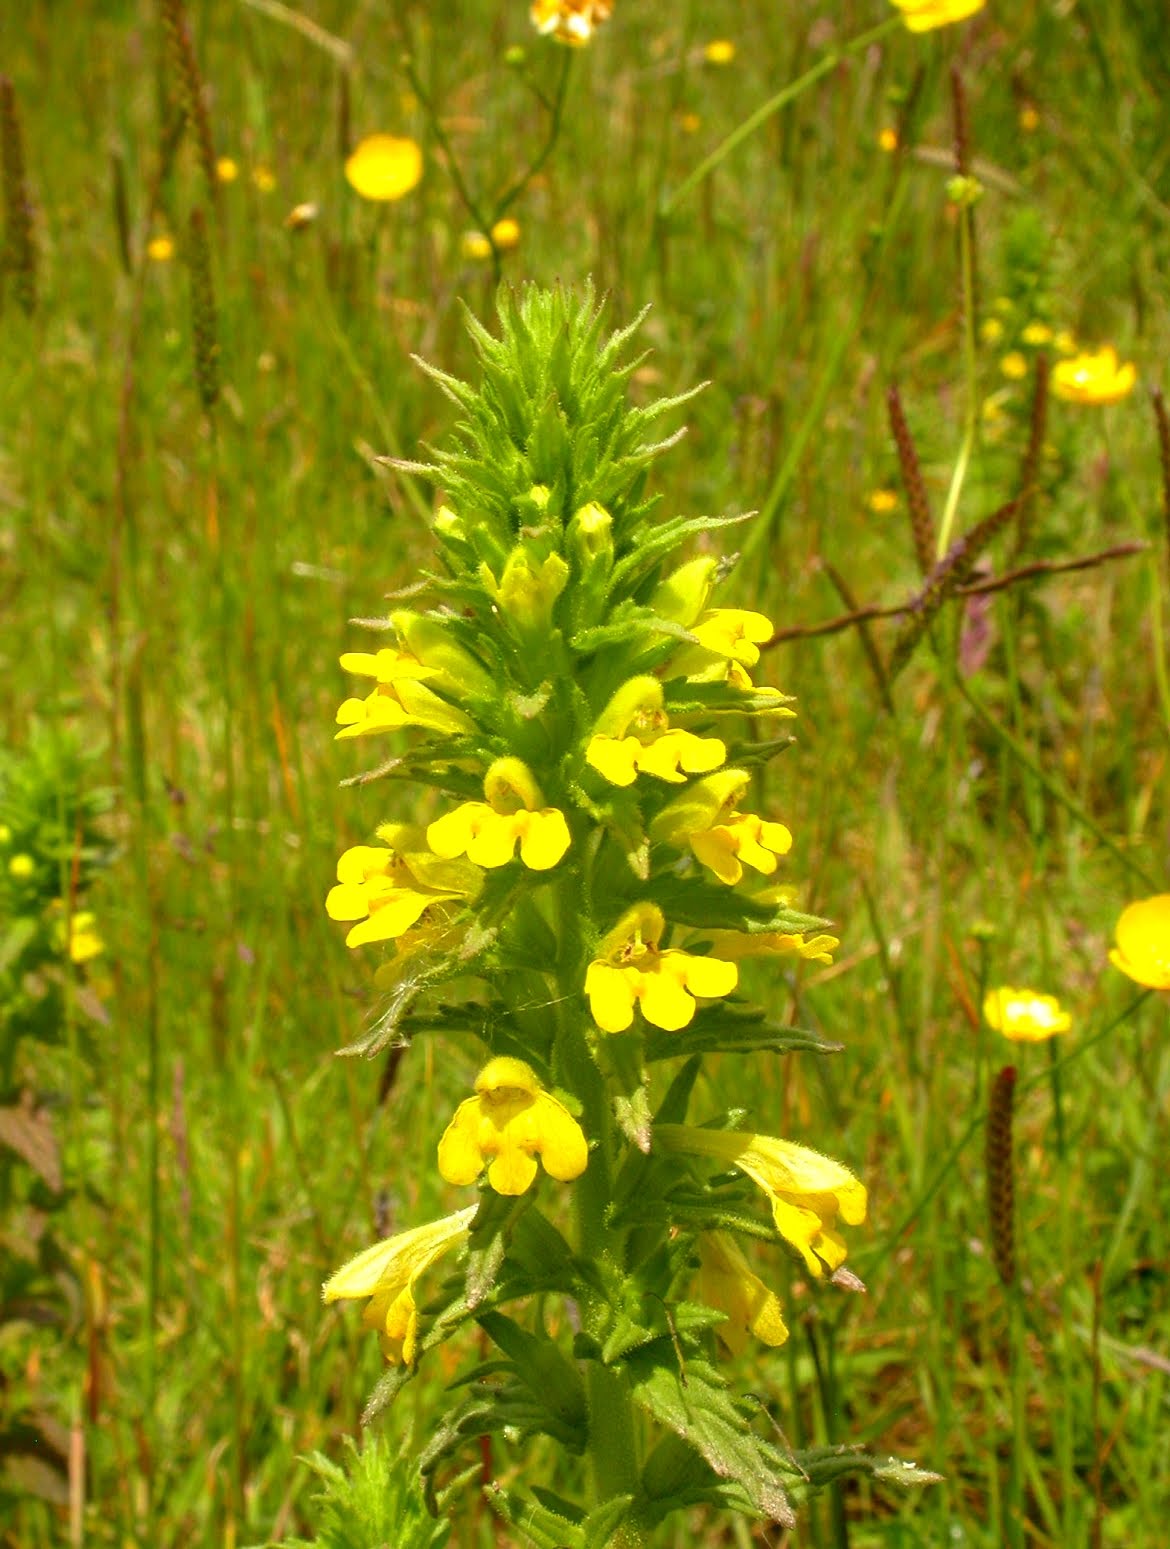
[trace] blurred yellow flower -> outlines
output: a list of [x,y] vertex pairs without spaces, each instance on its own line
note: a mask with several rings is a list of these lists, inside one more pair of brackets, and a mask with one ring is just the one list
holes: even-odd
[[538,1155],[547,1174],[560,1181],[571,1181],[585,1171],[588,1159],[587,1141],[578,1123],[556,1098],[546,1091],[530,1067],[514,1057],[496,1057],[483,1068],[475,1083],[476,1095],[461,1103],[438,1145],[438,1165],[441,1176],[450,1184],[465,1185],[476,1181],[489,1158],[488,1183],[499,1195],[522,1195],[536,1179]]
[[531,870],[546,870],[556,866],[569,848],[570,836],[565,816],[558,808],[543,807],[543,797],[530,770],[518,759],[506,756],[490,765],[484,780],[485,802],[467,802],[429,825],[426,839],[435,855],[448,859],[464,854],[475,864],[491,870],[512,861],[518,843],[523,864]]
[[877,139],[878,147],[886,153],[891,153],[897,150],[899,142],[896,129],[891,126],[885,126],[879,132]]
[[1053,342],[1056,349],[1066,355],[1075,355],[1078,351],[1078,346],[1075,336],[1071,330],[1066,329],[1058,331],[1055,335]]
[[32,877],[35,871],[35,863],[32,857],[25,853],[20,853],[10,858],[8,865],[9,875],[16,880],[27,880]]
[[866,1219],[867,1193],[863,1184],[842,1164],[800,1145],[770,1136],[659,1123],[653,1129],[653,1145],[671,1152],[706,1157],[746,1173],[770,1198],[774,1222],[781,1235],[799,1250],[811,1275],[819,1278],[837,1269],[846,1258],[846,1246],[835,1229],[838,1217],[847,1225],[858,1225]]
[[683,132],[687,134],[695,134],[701,128],[702,120],[699,114],[693,111],[685,111],[680,115],[679,124]]
[[1010,351],[1003,356],[999,363],[1000,373],[1010,380],[1020,380],[1027,376],[1028,368],[1028,359],[1019,351]]
[[0,823],[0,846],[5,846],[11,842],[12,836],[12,832],[9,826],[4,823]]
[[277,180],[271,169],[262,163],[254,168],[251,175],[251,179],[254,186],[260,193],[269,193],[275,189]]
[[172,238],[166,234],[158,234],[149,240],[146,247],[147,256],[154,262],[167,262],[175,256],[175,244]]
[[96,917],[91,911],[81,910],[72,915],[70,923],[69,955],[72,963],[79,964],[89,961],[103,953],[105,949],[104,942],[96,927]]
[[1039,111],[1034,104],[1026,102],[1020,108],[1018,112],[1018,125],[1024,133],[1034,133],[1039,127],[1041,120]]
[[224,156],[218,159],[216,163],[216,174],[219,181],[226,184],[235,182],[239,176],[239,165],[232,157]]
[[898,505],[898,496],[896,491],[887,487],[883,487],[874,490],[866,497],[866,504],[869,510],[875,514],[882,515],[888,514],[896,510]]
[[1066,401],[1094,405],[1117,403],[1131,392],[1136,382],[1136,370],[1131,361],[1120,365],[1114,346],[1107,345],[1098,351],[1081,353],[1056,365],[1052,373],[1053,392]]
[[678,950],[660,951],[658,944],[665,929],[665,917],[656,905],[644,901],[626,912],[600,945],[600,955],[589,964],[584,985],[595,1023],[606,1033],[624,1032],[633,1024],[635,1005],[639,1005],[647,1022],[670,1032],[688,1025],[695,1015],[696,997],[719,998],[731,993],[739,979],[735,964]]
[[987,0],[891,0],[901,13],[906,26],[911,32],[922,32],[939,28],[968,18],[982,9]]
[[1053,332],[1050,326],[1040,321],[1033,321],[1024,328],[1021,335],[1022,342],[1033,347],[1040,347],[1051,342],[1053,338]]
[[612,0],[533,0],[530,9],[530,20],[541,35],[551,36],[557,41],[574,46],[582,46],[590,42],[594,29],[609,19],[612,11]]
[[328,1303],[343,1299],[371,1298],[363,1314],[363,1324],[378,1331],[384,1352],[393,1363],[413,1364],[417,1343],[418,1315],[413,1293],[415,1283],[437,1260],[466,1241],[471,1223],[479,1206],[472,1205],[454,1214],[375,1243],[336,1272],[323,1286],[323,1299]]
[[750,785],[751,775],[745,770],[732,769],[714,773],[690,784],[685,792],[662,809],[649,826],[650,839],[681,847],[688,844],[697,859],[723,882],[733,886],[741,880],[745,864],[764,875],[774,874],[778,858],[790,850],[793,836],[783,824],[764,820],[753,814],[740,814],[735,807]]
[[411,191],[420,181],[423,168],[422,153],[416,141],[378,133],[367,137],[358,144],[345,163],[345,174],[349,183],[362,198],[377,202],[397,201]]
[[332,920],[356,923],[346,936],[346,946],[355,947],[370,942],[396,939],[406,933],[433,906],[475,896],[482,878],[477,868],[464,861],[448,860],[427,853],[422,831],[409,825],[385,824],[377,832],[386,842],[386,847],[357,845],[344,852],[337,863],[337,882],[326,898],[326,912]]
[[1001,342],[1005,334],[1004,323],[997,317],[988,317],[981,323],[979,331],[980,337],[983,342],[993,346]]
[[1170,894],[1160,894],[1132,903],[1123,910],[1115,929],[1117,945],[1110,953],[1110,963],[1140,985],[1159,990],[1170,990]]
[[1071,1016],[1060,1008],[1057,998],[1031,990],[1004,986],[990,990],[984,999],[983,1014],[989,1026],[1011,1040],[1021,1042],[1038,1042],[1068,1031],[1071,1026]]
[[702,1232],[698,1238],[699,1259],[698,1296],[705,1304],[727,1314],[727,1321],[716,1331],[733,1354],[743,1353],[750,1333],[765,1344],[776,1348],[787,1340],[788,1333],[777,1298],[752,1270],[734,1237],[724,1231]]
[[718,66],[724,66],[731,63],[736,56],[736,46],[733,41],[726,39],[717,39],[709,42],[705,45],[703,52],[706,62]]
[[477,261],[485,261],[491,258],[492,252],[492,244],[488,237],[479,231],[470,231],[463,234],[460,245],[462,254],[465,258]]
[[513,249],[520,243],[521,229],[517,220],[511,217],[503,217],[494,224],[491,229],[491,238],[497,250],[505,251]]

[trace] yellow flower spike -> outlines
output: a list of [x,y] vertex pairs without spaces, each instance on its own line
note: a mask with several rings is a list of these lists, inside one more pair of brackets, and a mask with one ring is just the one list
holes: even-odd
[[533,0],[529,13],[532,24],[541,35],[553,37],[556,41],[577,47],[586,45],[591,39],[594,30],[608,19],[612,11],[612,0]]
[[968,18],[983,9],[987,0],[891,0],[894,5],[901,13],[907,29],[917,33],[936,29]]
[[475,864],[491,870],[510,863],[519,842],[521,860],[528,869],[544,871],[556,866],[569,848],[570,834],[564,814],[557,808],[544,807],[541,792],[530,770],[519,759],[508,757],[494,761],[484,779],[485,802],[467,802],[429,825],[426,838],[434,854],[448,859],[465,854]]
[[669,783],[685,783],[685,773],[706,773],[719,767],[726,759],[726,746],[718,738],[703,738],[682,729],[671,729],[663,707],[663,685],[655,678],[641,677],[629,680],[616,693],[598,719],[586,751],[586,762],[613,785],[630,786],[640,772],[650,773]]
[[413,140],[379,133],[368,136],[357,145],[345,164],[346,179],[361,197],[376,202],[391,202],[401,199],[417,185],[422,177],[423,163],[421,150]]
[[363,1323],[378,1330],[386,1356],[395,1363],[413,1364],[417,1340],[417,1313],[412,1289],[421,1276],[439,1259],[465,1242],[478,1207],[473,1205],[454,1214],[376,1243],[343,1266],[323,1286],[323,1299],[328,1303],[340,1300],[371,1298],[363,1314]]
[[810,1273],[818,1278],[837,1269],[847,1256],[844,1242],[835,1229],[838,1219],[846,1225],[858,1225],[866,1219],[867,1193],[863,1184],[843,1165],[808,1148],[773,1137],[748,1133],[710,1130],[681,1125],[656,1125],[653,1134],[654,1146],[670,1152],[711,1158],[724,1166],[734,1166],[751,1178],[769,1197],[775,1224],[781,1235],[799,1250]]
[[774,874],[778,857],[791,849],[792,835],[784,825],[764,820],[753,814],[737,814],[736,804],[750,783],[749,772],[735,769],[720,771],[697,781],[659,813],[650,826],[650,839],[680,845],[687,842],[698,860],[727,885],[735,885],[742,879],[744,863],[764,875]]
[[705,1304],[727,1314],[727,1321],[716,1330],[733,1355],[742,1354],[750,1334],[768,1346],[778,1347],[788,1339],[788,1333],[777,1297],[752,1270],[734,1237],[722,1230],[700,1233],[697,1241],[700,1261],[698,1295]]
[[435,858],[431,867],[422,851],[422,835],[418,830],[401,825],[386,825],[379,833],[389,841],[387,847],[355,846],[343,853],[337,864],[337,884],[326,897],[326,911],[333,920],[356,923],[345,938],[349,947],[401,937],[435,904],[475,896],[479,874],[471,867],[456,868]]
[[983,1014],[989,1026],[1011,1040],[1019,1042],[1038,1042],[1068,1031],[1071,1026],[1071,1016],[1060,1007],[1056,998],[1030,989],[1019,989],[1005,986],[990,990],[984,999]]
[[1145,987],[1160,990],[1170,989],[1170,894],[1161,894],[1133,902],[1124,909],[1115,928],[1117,946],[1109,954],[1111,963],[1135,982]]
[[659,951],[659,943],[666,927],[662,911],[652,903],[642,901],[625,913],[601,944],[600,955],[588,965],[584,987],[595,1023],[606,1033],[625,1032],[633,1023],[635,1006],[639,1006],[646,1021],[667,1031],[677,1031],[691,1022],[697,1009],[696,998],[720,998],[733,992],[739,979],[735,964],[674,949]]
[[1052,372],[1052,387],[1056,396],[1067,401],[1091,405],[1105,405],[1120,401],[1132,391],[1136,382],[1136,370],[1131,361],[1120,365],[1114,346],[1108,344],[1098,351],[1081,353],[1057,363]]
[[482,1069],[475,1083],[476,1095],[461,1103],[438,1145],[438,1165],[441,1176],[454,1186],[474,1183],[487,1164],[489,1185],[500,1195],[522,1195],[536,1179],[538,1155],[546,1173],[559,1181],[571,1181],[585,1171],[589,1152],[583,1131],[567,1109],[545,1089],[529,1066],[514,1057],[496,1057]]

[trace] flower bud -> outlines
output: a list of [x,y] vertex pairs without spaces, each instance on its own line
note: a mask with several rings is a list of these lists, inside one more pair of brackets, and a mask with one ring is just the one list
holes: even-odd
[[718,559],[712,555],[703,555],[685,564],[673,572],[656,589],[651,604],[654,611],[661,616],[689,628],[699,617],[705,609],[718,566]]
[[576,629],[592,626],[600,621],[604,613],[614,554],[611,515],[596,502],[590,502],[575,513],[566,529],[566,546],[577,574],[577,580],[572,593],[572,627]]
[[519,634],[546,634],[552,625],[554,607],[569,578],[569,567],[559,554],[550,554],[538,562],[525,545],[518,545],[508,557],[501,579],[497,582],[489,566],[480,565],[479,576],[505,618]]
[[433,681],[436,687],[461,699],[464,695],[487,696],[493,692],[493,679],[478,660],[455,640],[452,626],[440,616],[419,615],[406,609],[391,614],[391,622],[405,646],[425,667],[434,669],[438,675]]

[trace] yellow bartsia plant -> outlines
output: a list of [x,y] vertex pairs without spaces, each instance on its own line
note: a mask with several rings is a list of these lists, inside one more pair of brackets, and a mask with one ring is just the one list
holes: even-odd
[[[675,404],[626,405],[623,333],[605,341],[593,302],[534,289],[500,295],[501,338],[470,323],[484,378],[478,389],[427,367],[460,411],[458,441],[428,465],[410,464],[444,491],[431,528],[438,556],[374,649],[348,652],[341,665],[374,687],[341,707],[339,736],[359,749],[370,732],[396,734],[392,758],[372,772],[415,784],[416,822],[389,824],[343,853],[326,907],[372,964],[380,1013],[349,1050],[366,1054],[428,1036],[475,1043],[480,1074],[446,1126],[436,1125],[438,1181],[453,1192],[458,1213],[370,1248],[326,1284],[327,1299],[362,1298],[392,1364],[371,1405],[383,1406],[431,1348],[475,1320],[496,1348],[488,1365],[468,1371],[421,1462],[428,1480],[463,1448],[498,1429],[516,1441],[541,1433],[590,1465],[576,1521],[502,1480],[492,1486],[493,1507],[540,1546],[640,1545],[669,1513],[706,1500],[725,1507],[729,1481],[759,1519],[792,1521],[788,1487],[815,1488],[826,1465],[785,1454],[732,1396],[716,1358],[753,1337],[766,1349],[787,1335],[779,1299],[737,1245],[753,1211],[752,1236],[797,1247],[809,1277],[822,1286],[845,1255],[840,1228],[864,1220],[865,1188],[844,1166],[794,1143],[686,1124],[688,1102],[704,1058],[721,1052],[757,1064],[789,1049],[820,1047],[814,1035],[774,1023],[744,995],[739,962],[825,960],[837,941],[795,908],[780,872],[794,843],[790,830],[748,798],[752,774],[784,741],[763,742],[745,716],[790,717],[788,696],[763,682],[770,620],[712,600],[726,565],[679,549],[741,518],[654,520],[646,486],[656,423]],[[416,1286],[441,1256],[448,1262],[421,1299]]]

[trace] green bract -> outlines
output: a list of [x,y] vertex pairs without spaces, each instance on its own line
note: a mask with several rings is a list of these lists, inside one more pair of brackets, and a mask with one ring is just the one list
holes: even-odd
[[[440,1173],[457,1189],[481,1188],[465,1245],[444,1220],[358,1258],[361,1265],[406,1262],[416,1237],[445,1245],[410,1273],[330,1281],[329,1297],[369,1298],[365,1314],[392,1362],[367,1411],[383,1408],[429,1350],[474,1319],[498,1352],[463,1376],[419,1463],[434,1508],[471,1478],[451,1465],[493,1431],[515,1445],[542,1434],[584,1459],[581,1501],[487,1486],[493,1507],[537,1545],[645,1544],[670,1512],[701,1503],[791,1522],[793,1501],[841,1468],[841,1460],[788,1456],[753,1402],[735,1397],[719,1357],[753,1336],[774,1345],[787,1336],[773,1282],[785,1253],[805,1279],[832,1279],[865,1212],[865,1189],[847,1169],[812,1148],[752,1132],[705,1139],[734,1128],[726,1115],[687,1115],[702,1058],[719,1051],[759,1060],[793,1049],[826,1050],[812,1034],[774,1024],[738,988],[740,958],[825,959],[835,945],[772,878],[790,838],[780,823],[735,809],[760,762],[784,744],[759,738],[747,715],[788,715],[785,696],[751,678],[772,626],[761,615],[711,605],[724,566],[711,554],[681,555],[690,538],[744,518],[658,519],[646,484],[659,422],[686,397],[635,409],[626,402],[628,330],[604,340],[594,299],[532,289],[500,295],[501,338],[468,320],[483,372],[478,388],[426,367],[462,412],[452,446],[409,468],[442,488],[446,502],[432,524],[440,560],[406,611],[390,615],[391,643],[343,662],[376,682],[367,700],[347,702],[345,735],[390,732],[398,742],[382,773],[424,785],[414,826],[381,829],[384,844],[346,851],[329,907],[361,949],[384,954],[376,979],[388,993],[381,1018],[348,1052],[367,1052],[424,1034],[475,1034],[488,1062],[453,1122],[436,1121]],[[453,979],[479,987],[462,1007],[432,996]],[[655,1107],[648,1070],[674,1064]],[[737,1244],[768,1245],[752,1267]],[[545,1332],[558,1300],[561,1337]]]

